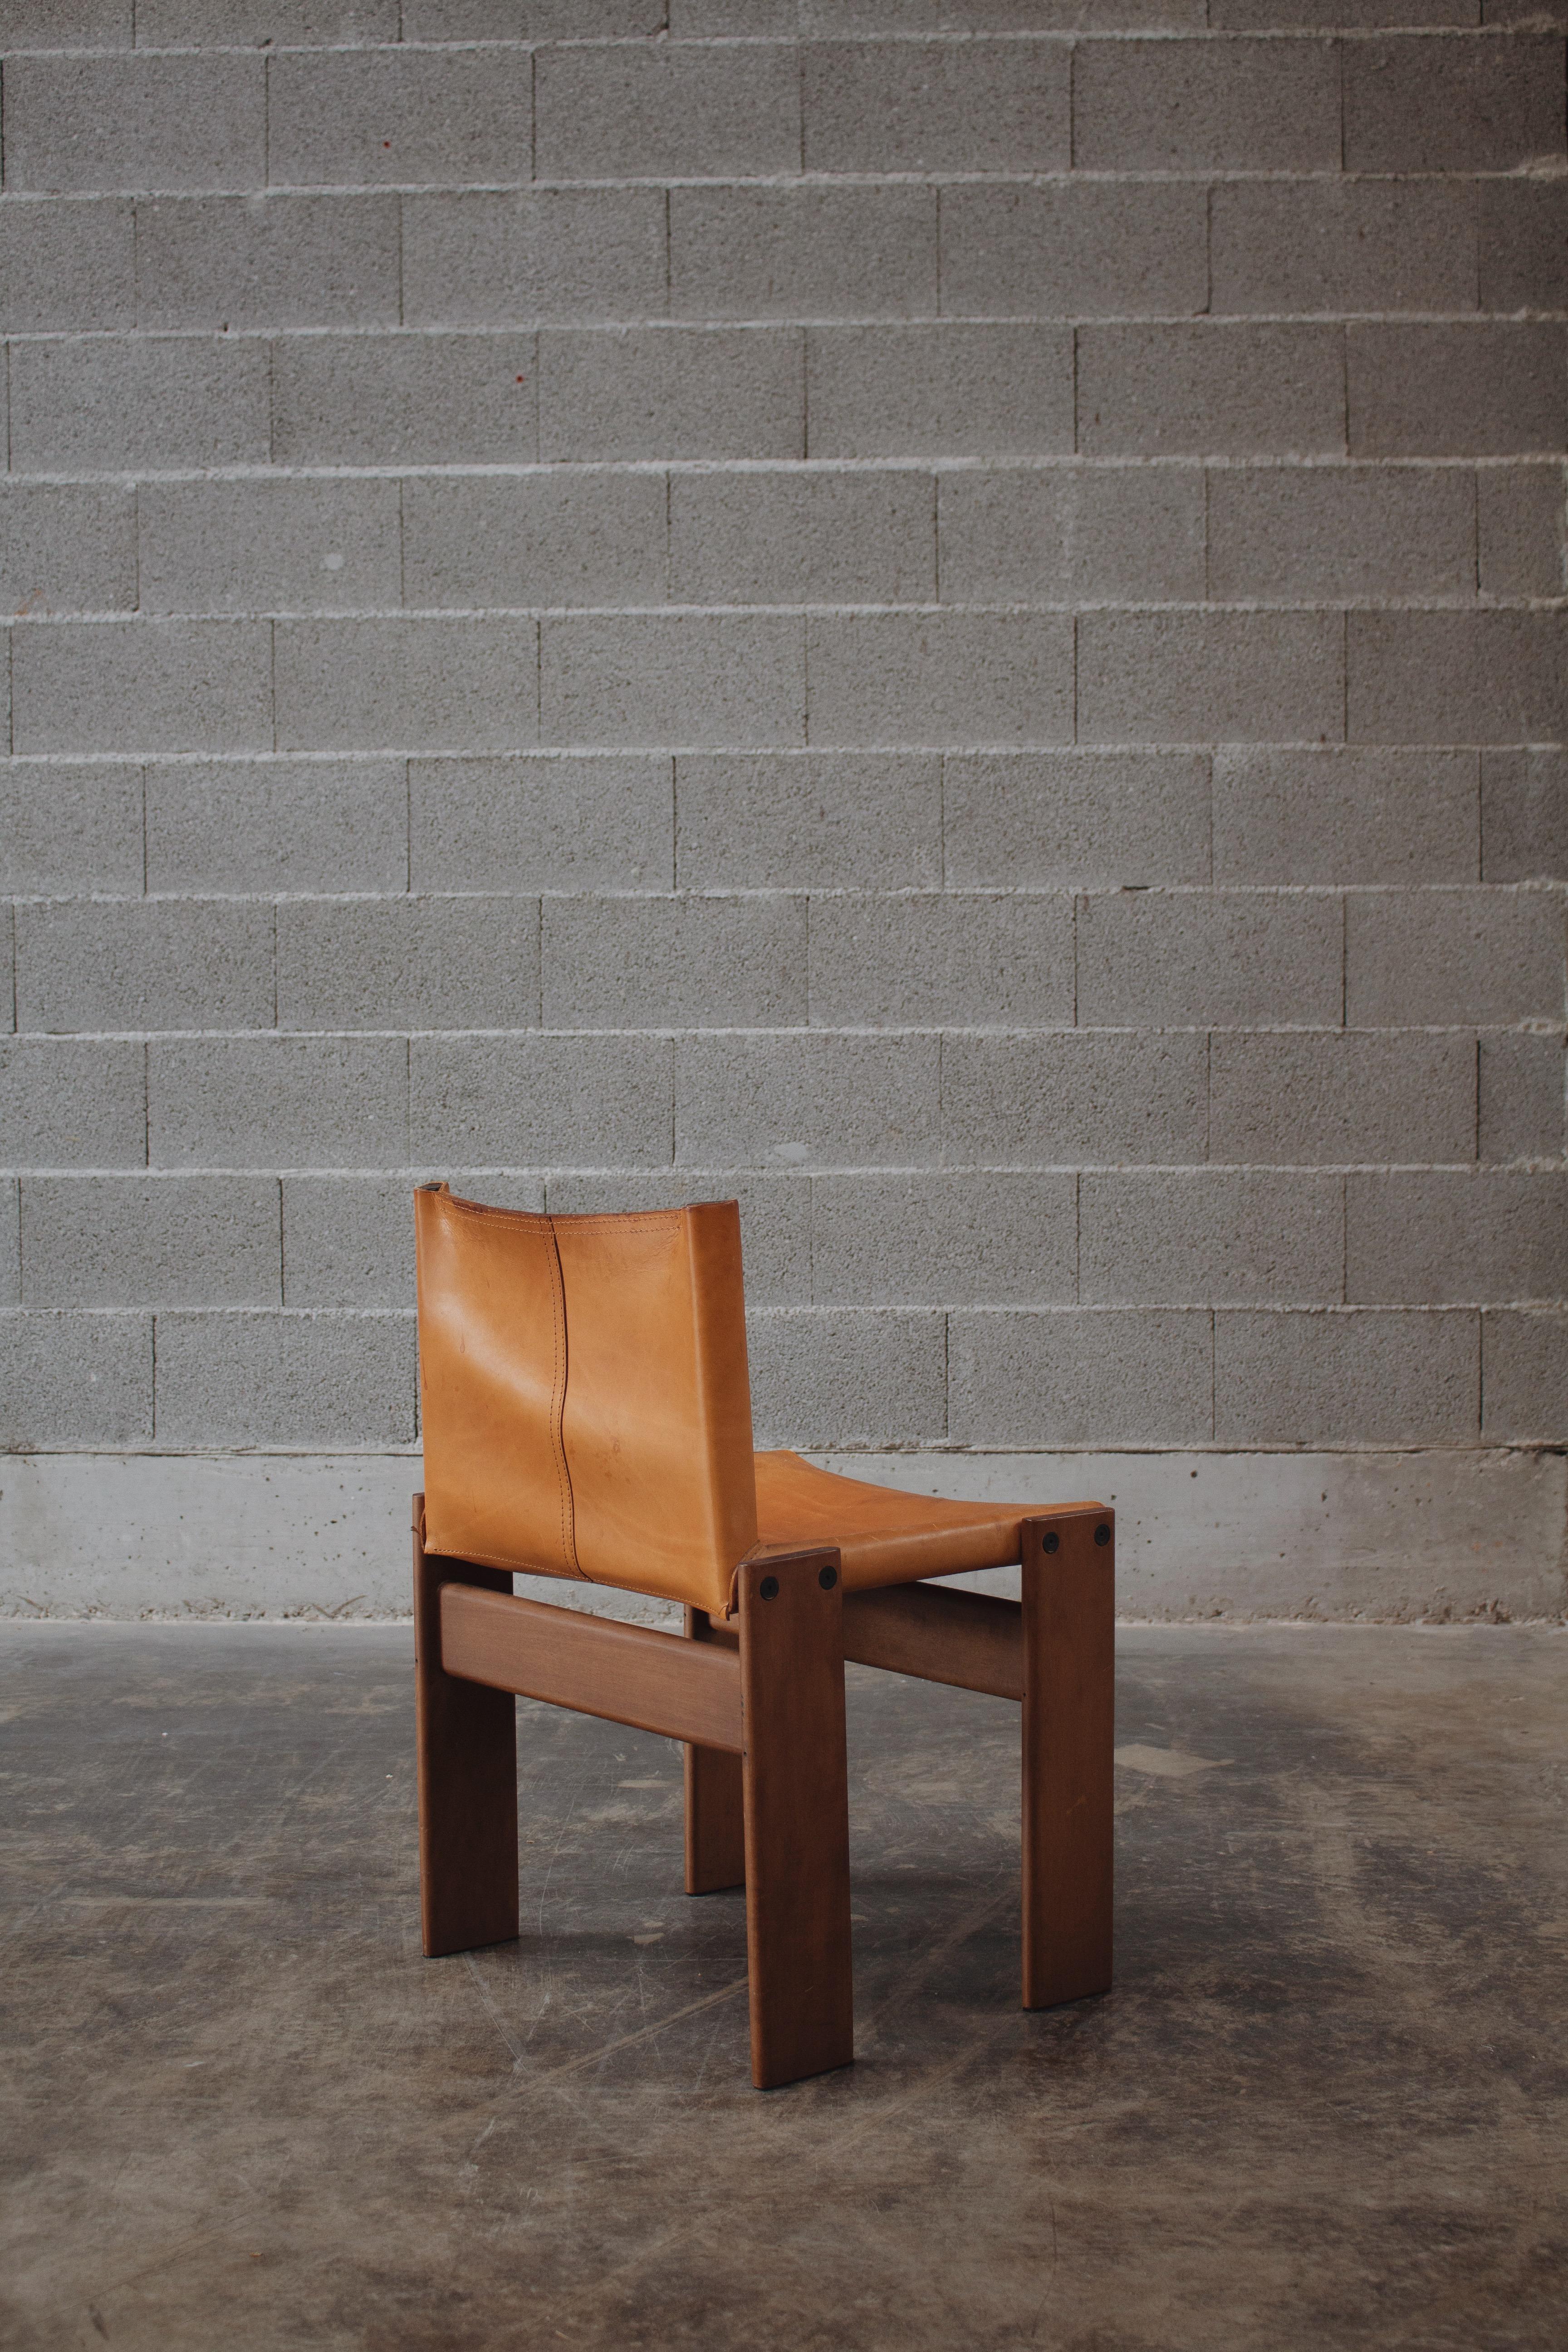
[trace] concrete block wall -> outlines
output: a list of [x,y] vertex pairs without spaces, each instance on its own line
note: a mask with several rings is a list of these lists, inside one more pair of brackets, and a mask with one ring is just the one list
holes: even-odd
[[[1049,1493],[1058,1454],[1165,1449],[1180,1459],[1557,1447],[1568,1439],[1563,886],[1568,879],[1568,160],[1560,16],[1454,0],[0,0],[0,310],[7,442],[0,523],[8,706],[0,818],[0,1444],[39,1461],[243,1449],[335,1459],[417,1447],[408,1190],[430,1172],[489,1199],[566,1210],[742,1196],[760,1438],[819,1450],[912,1451],[934,1486],[974,1451],[1009,1449]],[[1507,1569],[1490,1562],[1461,1608],[1506,1604]]]

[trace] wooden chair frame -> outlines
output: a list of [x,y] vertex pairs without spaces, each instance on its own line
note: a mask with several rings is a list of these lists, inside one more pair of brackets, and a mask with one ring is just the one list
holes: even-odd
[[425,1951],[434,1957],[511,1939],[520,1932],[515,1696],[526,1696],[655,1732],[685,1744],[687,1893],[745,1885],[752,2082],[769,2089],[848,2063],[854,2058],[843,1663],[848,1660],[1014,1699],[1022,1705],[1024,2007],[1042,2009],[1101,1992],[1110,1985],[1114,1517],[1095,1505],[1024,1520],[1020,1603],[921,1582],[844,1594],[834,1549],[780,1553],[742,1564],[733,1625],[688,1609],[685,1638],[512,1596],[509,1573],[425,1552],[423,1496],[414,1503],[420,1881]]

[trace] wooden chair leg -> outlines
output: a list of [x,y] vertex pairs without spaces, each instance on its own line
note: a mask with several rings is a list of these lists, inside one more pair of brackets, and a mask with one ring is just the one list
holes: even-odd
[[[685,1885],[688,1895],[696,1895],[739,1887],[745,1878],[742,1768],[741,1757],[731,1752],[688,1743],[683,1746],[685,1811]],[[707,1612],[688,1607],[685,1612],[686,1638],[700,1642],[712,1638]]]
[[758,2088],[772,2088],[849,2063],[854,2057],[841,1590],[837,1551],[818,1551],[745,1563],[739,1571],[744,1833],[752,2078]]
[[423,1496],[414,1501],[414,1559],[420,1894],[424,1950],[427,1956],[444,1955],[514,1938],[519,1933],[518,1816],[515,1699],[511,1694],[445,1674],[441,1664],[440,1593],[444,1582],[458,1581],[510,1594],[511,1575],[426,1554],[423,1543]]
[[1023,2006],[1042,2009],[1105,1991],[1111,1982],[1113,1707],[1114,1704],[1114,1514],[1026,1521],[1023,1551]]

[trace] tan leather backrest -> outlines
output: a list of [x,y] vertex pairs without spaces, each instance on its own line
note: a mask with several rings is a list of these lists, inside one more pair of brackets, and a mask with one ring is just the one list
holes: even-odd
[[728,1607],[733,1570],[758,1539],[738,1205],[732,1201],[645,1213],[561,1217],[506,1211],[460,1200],[443,1185],[418,1189],[416,1199],[426,1549],[517,1570],[589,1579],[714,1610]]

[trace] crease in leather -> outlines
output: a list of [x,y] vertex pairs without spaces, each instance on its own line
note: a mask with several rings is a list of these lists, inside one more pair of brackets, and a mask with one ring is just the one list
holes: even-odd
[[553,1222],[547,1214],[545,1222],[548,1230],[552,1274],[552,1298],[556,1362],[552,1389],[551,1433],[557,1471],[560,1501],[563,1555],[572,1572],[581,1578],[583,1574],[575,1549],[575,1507],[569,1464],[564,1444],[564,1418],[570,1371],[570,1348],[563,1281]]

